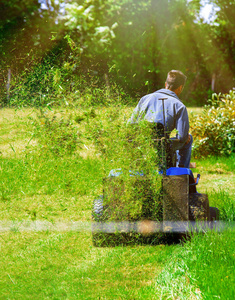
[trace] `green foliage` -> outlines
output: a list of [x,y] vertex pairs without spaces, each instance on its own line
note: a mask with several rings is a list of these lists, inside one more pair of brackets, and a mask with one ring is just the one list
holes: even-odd
[[39,115],[37,120],[33,121],[35,128],[35,137],[36,137],[41,151],[45,153],[51,153],[57,156],[70,155],[75,153],[78,147],[81,142],[79,139],[79,134],[77,129],[72,122],[71,117],[67,119],[62,118],[58,119],[55,115],[51,117],[47,112],[41,110],[41,115]]
[[121,87],[111,81],[102,82],[95,76],[90,75],[89,79],[79,74],[76,74],[76,70],[79,64],[75,56],[70,61],[54,63],[58,58],[56,53],[41,60],[40,64],[32,62],[32,65],[26,70],[19,75],[14,77],[11,82],[8,100],[6,97],[6,90],[0,104],[3,106],[7,104],[14,107],[45,107],[60,106],[62,105],[76,107],[76,106],[88,109],[94,106],[108,106],[114,103],[121,103],[132,102]]
[[98,152],[102,154],[104,161],[108,164],[108,169],[113,168],[119,168],[120,166],[125,170],[129,172],[130,168],[133,170],[141,170],[150,174],[151,170],[155,170],[157,165],[158,160],[156,155],[156,151],[152,137],[153,135],[153,124],[145,121],[144,120],[137,125],[135,124],[129,124],[126,116],[121,114],[122,110],[122,106],[112,106],[112,109],[105,111],[106,110],[101,111],[102,118],[98,117],[88,124],[91,137],[97,147]]
[[104,182],[104,202],[108,207],[106,213],[109,221],[128,221],[134,221],[147,220],[162,221],[162,208],[160,195],[161,191],[161,179],[155,173],[151,176],[142,176],[137,174],[133,172],[127,176],[122,174],[117,178],[107,178]]
[[[103,15],[107,10],[107,1],[103,0],[95,1],[97,0],[89,0],[79,4],[75,2],[66,4],[65,6],[66,14],[60,18],[65,21],[64,22],[65,27],[72,31],[76,32],[79,37],[80,35],[79,46],[76,48],[81,55],[87,48],[91,47],[91,46],[97,50],[101,50],[99,48],[100,46],[102,50],[106,45],[106,44],[110,43],[111,39],[115,37],[113,30],[117,26],[117,22],[110,27],[106,25],[104,27],[102,23],[104,17]],[[88,51],[89,54],[89,48]]]
[[[1,53],[2,59],[0,63],[0,93],[2,104],[18,105],[42,105],[52,102],[58,104],[66,103],[68,95],[72,103],[77,100],[76,88],[81,95],[81,90],[91,85],[91,78],[97,77],[104,85],[99,86],[100,90],[109,89],[108,80],[116,83],[129,94],[140,96],[163,86],[167,72],[171,69],[180,69],[187,74],[188,78],[183,97],[191,104],[203,105],[206,101],[208,93],[212,90],[226,92],[233,87],[234,61],[234,49],[233,2],[222,0],[210,0],[221,9],[217,11],[215,22],[205,23],[199,16],[202,2],[198,1],[174,0],[170,1],[160,0],[156,1],[130,0],[116,1],[112,0],[62,1],[45,1],[42,9],[38,1],[21,0],[9,1],[3,0],[0,5],[0,31]],[[48,67],[42,59],[57,52],[57,59],[49,62]],[[8,69],[13,76],[8,82]],[[78,76],[85,77],[86,81],[80,80]],[[7,82],[10,89],[6,90]],[[33,70],[34,74],[28,75]]]
[[222,155],[230,155],[234,151],[235,143],[235,91],[230,91],[230,94],[213,94],[212,98],[209,102],[209,105],[205,106],[205,107],[201,115],[191,117],[192,122],[191,127],[191,131],[194,138],[193,150],[194,156]]
[[[120,107],[113,108],[106,117],[102,116],[102,119],[96,118],[88,124],[92,140],[94,141],[98,151],[102,158],[106,178],[112,169],[114,173],[120,173],[119,177],[108,177],[104,182],[104,201],[109,207],[109,220],[138,220],[145,218],[156,220],[161,218],[161,205],[160,201],[161,183],[161,178],[158,174],[158,154],[153,139],[153,129],[151,123],[143,121],[138,124],[127,124],[127,120],[120,115]],[[144,174],[143,178],[140,174]]]
[[7,82],[7,77],[8,69],[11,69],[11,78],[14,82],[15,78],[23,72],[32,66],[32,64],[40,63],[42,58],[55,46],[50,40],[52,32],[59,31],[60,25],[55,20],[59,12],[60,4],[56,1],[44,1],[44,4],[50,5],[50,10],[40,9],[42,1],[34,0],[14,0],[10,1],[6,0],[2,0],[0,4],[0,41],[1,45],[0,52],[1,56],[0,67],[0,74],[1,78],[0,83],[0,92],[1,98],[5,91],[5,87]]
[[51,65],[50,61],[45,60],[40,63],[42,64],[37,64],[29,70],[25,70],[20,76],[15,77],[11,84],[10,97],[8,103],[11,106],[21,107],[30,106],[38,107],[40,106],[44,106],[48,104],[62,104],[64,100],[62,94],[63,89],[60,84],[62,80],[61,75],[61,69],[55,68]]

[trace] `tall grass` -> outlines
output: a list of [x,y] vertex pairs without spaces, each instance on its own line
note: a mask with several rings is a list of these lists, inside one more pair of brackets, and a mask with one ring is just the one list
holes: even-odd
[[209,232],[203,235],[194,235],[191,240],[184,245],[184,247],[174,252],[171,262],[167,263],[165,268],[157,279],[156,293],[159,295],[159,299],[209,299],[234,299],[235,295],[235,258],[234,253],[235,245],[234,230],[229,229],[223,233]]
[[18,220],[26,218],[56,220],[56,218],[63,219],[65,218],[77,220],[81,218],[84,220],[89,220],[91,215],[90,212],[91,203],[96,194],[101,192],[102,176],[102,171],[101,164],[97,161],[90,159],[85,160],[77,156],[65,157],[54,157],[49,155],[45,156],[32,155],[24,157],[20,159],[10,159],[0,158],[0,165],[1,169],[0,178],[0,213],[1,219],[16,219]]
[[4,91],[2,94],[2,99],[0,100],[0,104],[3,108],[5,106],[21,108],[26,107],[36,107],[40,108],[45,107],[56,107],[58,108],[62,106],[69,107],[76,107],[89,108],[92,106],[106,106],[114,105],[117,103],[133,103],[133,101],[122,88],[110,80],[106,80],[90,74],[86,77],[76,72],[76,63],[70,63],[68,62],[61,65],[60,61],[54,62],[50,57],[46,57],[39,63],[32,63],[30,69],[27,69],[12,79],[9,94],[4,96]]

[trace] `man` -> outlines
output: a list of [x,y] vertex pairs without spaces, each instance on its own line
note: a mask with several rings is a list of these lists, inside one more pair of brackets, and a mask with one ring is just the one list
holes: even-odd
[[[178,97],[181,93],[185,84],[187,78],[181,71],[177,70],[173,70],[168,73],[167,78],[165,84],[165,89],[161,89],[151,94],[142,97],[134,111],[129,121],[131,123],[138,123],[139,120],[144,119],[150,122],[160,123],[164,125],[163,110],[163,101],[164,101],[165,121],[165,131],[169,133],[174,129],[178,130],[177,131],[177,137],[180,141],[177,152],[177,166],[189,168],[193,138],[189,133],[189,123],[187,110],[185,106]],[[163,98],[164,100],[159,100]]]

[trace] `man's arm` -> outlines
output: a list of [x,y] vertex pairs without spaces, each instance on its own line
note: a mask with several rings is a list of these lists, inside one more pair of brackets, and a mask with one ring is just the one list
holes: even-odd
[[182,106],[177,113],[176,120],[176,128],[178,132],[177,136],[180,140],[181,143],[185,143],[189,140],[190,142],[188,131],[189,133],[189,123],[187,110],[185,106]]

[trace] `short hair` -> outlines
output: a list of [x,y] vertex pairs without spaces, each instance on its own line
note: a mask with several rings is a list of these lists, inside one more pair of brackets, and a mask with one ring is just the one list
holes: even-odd
[[184,87],[187,78],[181,71],[177,70],[171,70],[167,75],[166,84],[166,88],[172,90],[172,91],[176,90],[179,86],[183,85]]

